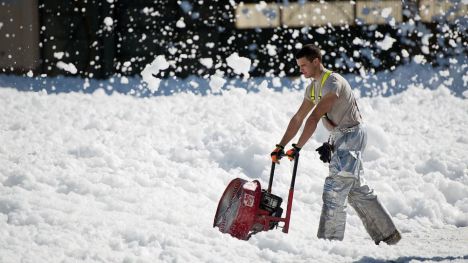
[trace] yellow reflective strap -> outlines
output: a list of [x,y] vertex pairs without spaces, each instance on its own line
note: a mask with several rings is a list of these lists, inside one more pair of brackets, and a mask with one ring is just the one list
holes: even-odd
[[[325,82],[328,78],[331,75],[332,71],[327,71],[322,78],[321,83],[321,85],[319,91],[319,100],[320,100],[322,96],[322,92],[323,86]],[[311,94],[310,96],[313,103],[315,104],[315,91],[313,83],[311,85]]]
[[322,96],[322,92],[323,86],[325,82],[328,78],[332,72],[331,71],[327,71],[322,78],[321,82],[321,86],[319,92],[319,98],[320,100]]
[[312,81],[311,88],[311,92],[310,96],[313,103],[315,104],[315,92],[313,83]]

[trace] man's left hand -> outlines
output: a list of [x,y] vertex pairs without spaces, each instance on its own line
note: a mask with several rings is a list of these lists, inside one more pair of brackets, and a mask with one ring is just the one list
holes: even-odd
[[297,144],[292,144],[293,148],[289,149],[286,153],[287,156],[290,161],[294,160],[294,159],[299,152],[300,152],[301,148],[296,145]]

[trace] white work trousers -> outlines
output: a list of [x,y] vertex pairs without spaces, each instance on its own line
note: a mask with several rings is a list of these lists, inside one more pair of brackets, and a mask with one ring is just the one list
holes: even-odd
[[326,178],[323,191],[323,205],[317,237],[325,239],[338,240],[342,240],[344,236],[346,220],[346,202],[348,201],[355,210],[362,221],[366,230],[374,241],[381,241],[393,233],[396,228],[390,216],[371,189],[363,183],[362,179],[363,171],[361,155],[365,148],[367,140],[366,129],[359,125],[354,127],[346,129],[336,129],[332,132],[331,137],[334,145],[334,149],[329,167],[329,176]]

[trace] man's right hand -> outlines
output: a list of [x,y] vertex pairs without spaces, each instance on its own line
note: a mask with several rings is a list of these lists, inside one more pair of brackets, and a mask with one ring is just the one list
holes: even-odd
[[279,164],[279,160],[281,159],[284,154],[284,146],[277,144],[276,147],[271,154],[271,158],[272,162],[277,163]]

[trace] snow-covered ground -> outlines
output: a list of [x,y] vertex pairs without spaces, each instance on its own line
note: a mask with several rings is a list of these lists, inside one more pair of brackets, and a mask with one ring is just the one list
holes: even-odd
[[[436,87],[408,84],[407,90],[389,97],[363,97],[358,100],[370,135],[365,159],[365,171],[368,184],[374,188],[404,236],[397,246],[375,245],[368,236],[355,212],[349,208],[345,240],[341,242],[318,240],[316,234],[321,207],[322,186],[328,167],[320,161],[314,149],[327,139],[327,133],[322,126],[304,148],[299,167],[289,235],[278,230],[259,233],[246,242],[237,240],[211,227],[219,198],[230,180],[239,177],[250,180],[259,179],[263,186],[267,186],[270,164],[269,154],[282,135],[291,116],[302,99],[303,90],[284,90],[276,92],[263,85],[258,92],[248,92],[244,89],[224,90],[222,96],[179,93],[172,96],[159,96],[142,98],[116,93],[109,97],[101,88],[91,94],[71,93],[22,92],[6,86],[0,89],[0,230],[0,262],[317,262],[350,262],[468,261],[468,105],[468,100],[463,96],[454,96],[443,84]],[[272,191],[286,199],[292,166],[284,159],[278,169]]]

